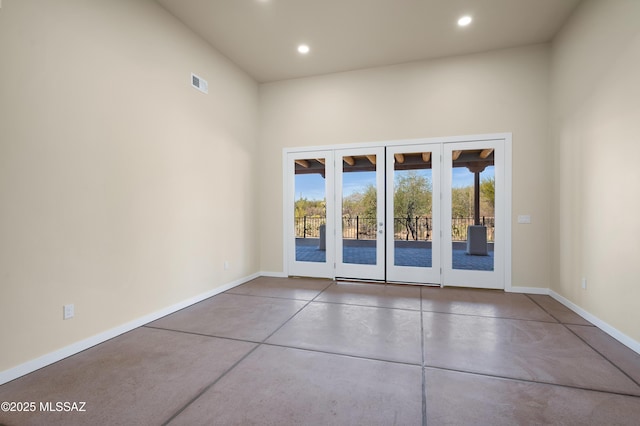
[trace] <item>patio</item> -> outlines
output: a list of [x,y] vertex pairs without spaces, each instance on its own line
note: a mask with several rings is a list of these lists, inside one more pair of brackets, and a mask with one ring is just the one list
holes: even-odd
[[[430,267],[432,263],[432,251],[430,242],[396,241],[394,253],[396,266]],[[467,255],[465,242],[453,242],[453,269],[493,271],[494,253],[491,247],[488,256]],[[343,249],[343,263],[368,264],[375,264],[376,254],[375,242],[370,240],[344,240]],[[326,262],[326,252],[319,249],[319,239],[311,238],[297,238],[296,243],[296,260],[308,262]]]

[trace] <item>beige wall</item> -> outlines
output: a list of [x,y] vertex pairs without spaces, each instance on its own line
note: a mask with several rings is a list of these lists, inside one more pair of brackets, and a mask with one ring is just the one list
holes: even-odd
[[[587,311],[639,342],[640,338],[640,291],[638,267],[640,256],[639,236],[640,232],[640,169],[638,162],[640,155],[640,28],[640,3],[636,0],[611,0],[607,1],[586,1],[579,7],[553,43],[551,72],[552,90],[552,156],[556,159],[554,166],[552,289]],[[587,289],[583,290],[580,283],[582,277],[587,277]]]
[[550,186],[548,144],[548,83],[549,45],[538,45],[528,47],[308,78],[260,85],[260,156],[261,264],[262,271],[282,272],[283,268],[282,249],[282,148],[459,135],[513,132],[513,216],[531,214],[533,222],[530,226],[513,223],[513,286],[548,288],[550,276],[549,190]]
[[[4,0],[0,13],[0,327],[1,371],[259,271],[282,272],[282,148],[473,134],[513,132],[513,283],[514,287],[548,287],[640,342],[640,317],[636,267],[640,170],[635,163],[640,150],[637,140],[640,106],[640,40],[636,17],[640,15],[640,3],[634,0],[586,1],[552,45],[542,45],[266,84],[259,86],[151,0],[62,0],[56,1]],[[192,70],[208,80],[210,95],[203,95],[188,86]],[[62,321],[62,304],[76,305],[76,319]],[[531,214],[532,225],[518,225],[514,219],[519,214]],[[582,276],[589,278],[587,291],[579,287]],[[231,261],[230,271],[223,270],[223,261]]]
[[[258,85],[151,0],[92,0],[4,0],[0,12],[0,341],[0,372],[9,368],[258,271],[254,193]],[[192,70],[210,81],[208,97],[188,86]],[[75,303],[76,318],[62,321],[62,305]],[[225,259],[232,263],[228,272],[223,269]]]

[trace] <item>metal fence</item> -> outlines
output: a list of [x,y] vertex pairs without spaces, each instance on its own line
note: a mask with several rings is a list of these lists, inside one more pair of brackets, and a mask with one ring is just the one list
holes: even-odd
[[301,217],[295,217],[295,234],[297,238],[319,238],[320,232],[320,225],[326,224],[326,217],[312,217],[305,216]]
[[395,240],[417,240],[431,241],[432,225],[432,217],[416,217],[414,218],[394,218],[394,236]]
[[[468,226],[475,225],[475,218],[452,218],[452,241],[467,241],[467,234]],[[494,242],[495,224],[495,217],[483,217],[480,218],[480,224],[487,227],[487,242]]]
[[[411,219],[405,218],[394,218],[394,235],[396,240],[415,240],[430,241],[432,237],[432,217],[416,217]],[[375,239],[377,229],[376,218],[355,216],[357,217],[343,217],[343,239]],[[295,234],[297,238],[320,238],[320,226],[326,224],[326,217],[312,217],[304,216],[295,218]],[[452,218],[452,241],[466,241],[468,226],[475,224],[474,218]],[[495,217],[480,217],[481,224],[487,227],[487,241],[494,242],[495,222]]]
[[343,238],[348,239],[375,239],[377,230],[376,221],[376,217],[361,217],[357,216],[355,217],[343,217]]

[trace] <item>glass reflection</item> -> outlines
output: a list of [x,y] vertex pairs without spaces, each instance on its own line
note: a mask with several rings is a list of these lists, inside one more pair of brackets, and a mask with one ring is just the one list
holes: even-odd
[[431,152],[420,152],[418,153],[394,153],[394,197],[393,201],[394,215],[394,266],[422,267],[432,267],[432,183]]
[[342,165],[343,169],[342,180],[342,221],[343,263],[356,264],[375,265],[377,252],[376,242],[378,225],[377,212],[376,155],[365,155],[363,156],[349,156],[343,157]]
[[296,241],[296,261],[326,263],[326,200],[325,159],[300,159],[295,161],[294,229]]
[[493,271],[494,267],[495,203],[495,177],[494,154],[492,149],[473,149],[475,150],[453,151],[452,190],[451,196],[452,204],[451,218],[452,246],[452,269]]

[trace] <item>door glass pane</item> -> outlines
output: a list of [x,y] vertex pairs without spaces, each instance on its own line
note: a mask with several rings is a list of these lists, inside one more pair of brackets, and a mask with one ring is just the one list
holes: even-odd
[[394,196],[393,202],[394,212],[394,265],[399,266],[422,267],[432,267],[432,175],[431,152],[419,152],[417,153],[394,153],[394,176],[393,174]]
[[326,194],[325,171],[325,159],[301,159],[295,160],[294,224],[296,244],[296,261],[313,262],[326,262]]
[[375,265],[377,252],[376,239],[378,229],[377,206],[376,167],[377,158],[375,154],[365,156],[346,156],[342,158],[342,213],[343,263]]
[[452,207],[451,215],[452,245],[452,265],[454,269],[494,271],[494,251],[495,215],[494,211],[495,201],[495,177],[494,154],[492,149],[475,149],[472,150],[453,151],[452,172],[452,191],[451,195]]

